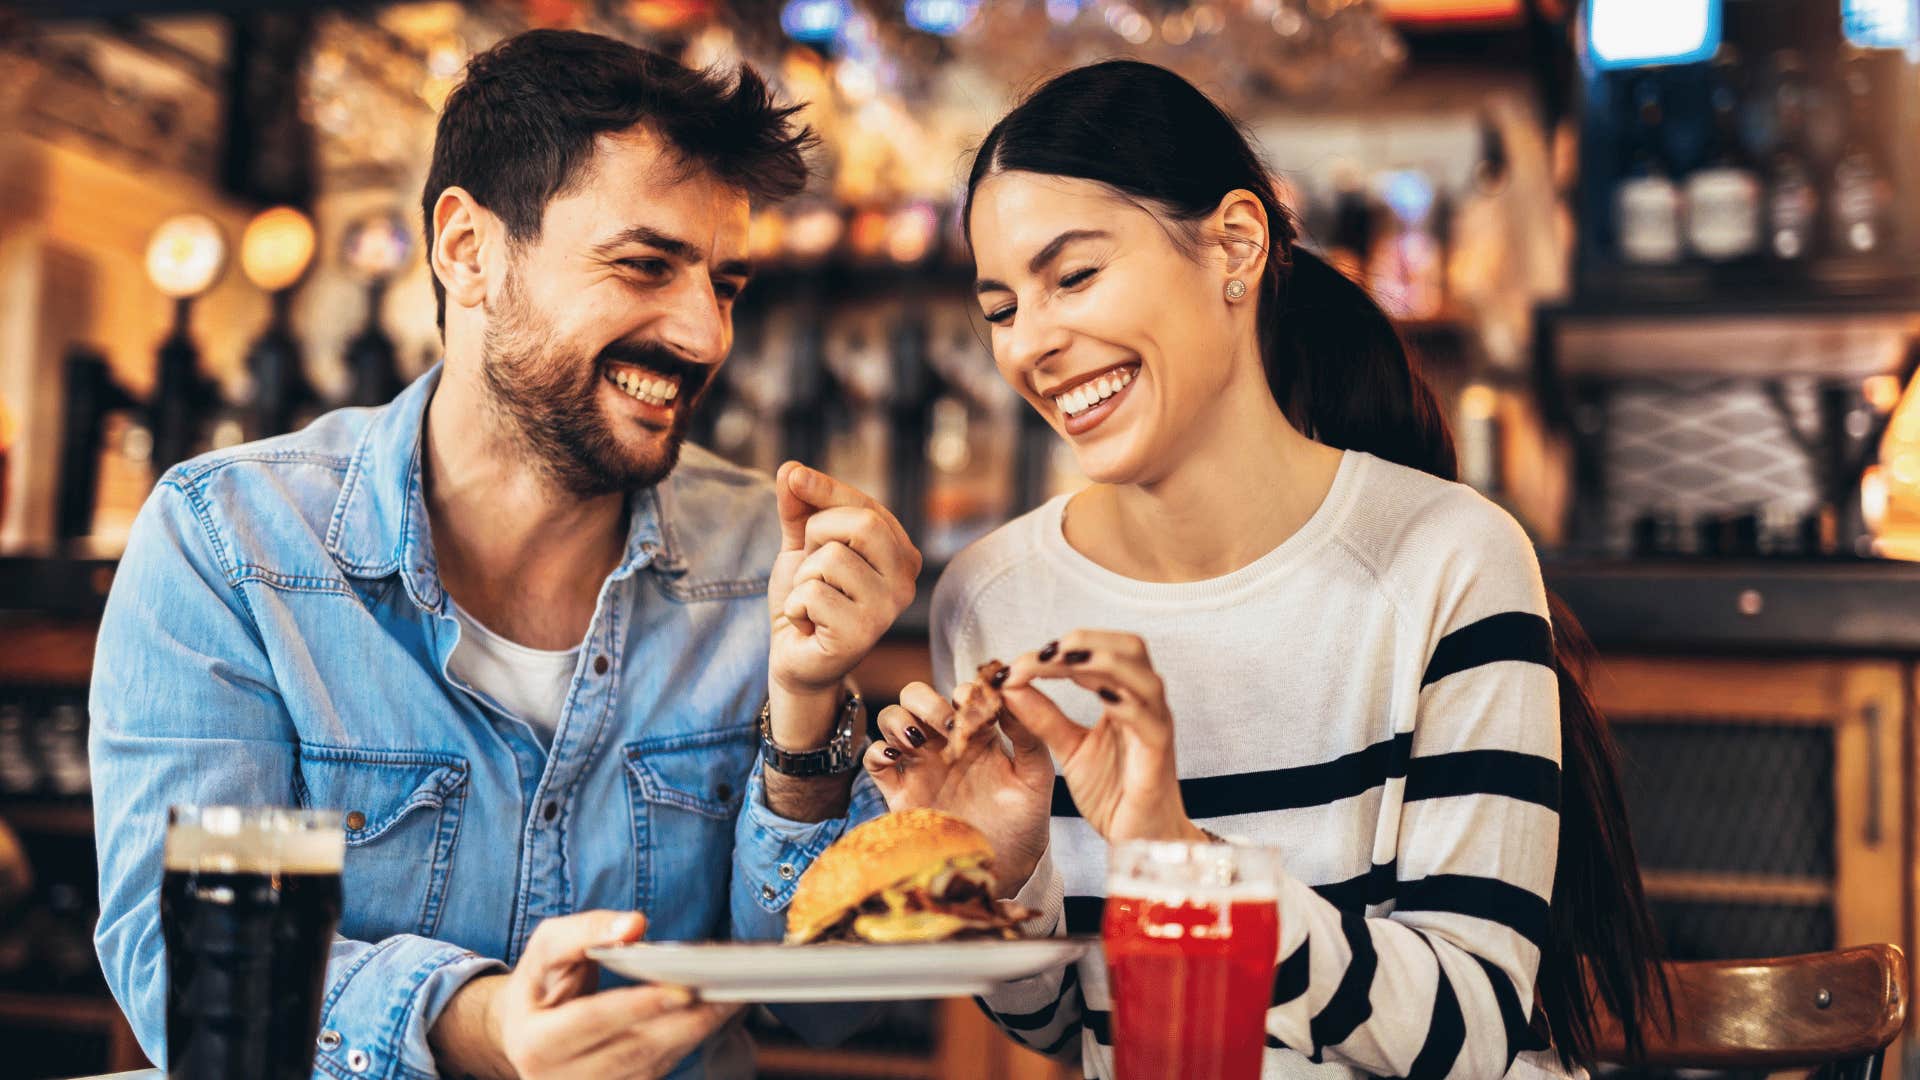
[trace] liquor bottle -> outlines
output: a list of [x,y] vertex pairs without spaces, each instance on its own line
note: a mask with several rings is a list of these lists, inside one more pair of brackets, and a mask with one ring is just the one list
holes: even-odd
[[1783,49],[1775,58],[1776,79],[1773,105],[1776,139],[1769,166],[1766,206],[1768,241],[1773,256],[1784,261],[1800,260],[1810,255],[1815,242],[1820,199],[1807,149],[1807,91],[1805,67],[1797,52]]
[[1626,170],[1615,192],[1617,240],[1622,259],[1635,264],[1671,264],[1681,255],[1680,195],[1665,165],[1658,138],[1662,116],[1659,88],[1650,78],[1637,83],[1633,95],[1637,121],[1629,129]]
[[1848,64],[1843,78],[1849,99],[1845,141],[1833,175],[1830,215],[1836,249],[1845,254],[1859,256],[1880,253],[1889,245],[1890,182],[1875,145],[1871,108],[1872,81],[1863,61],[1856,59]]
[[1760,180],[1747,155],[1739,128],[1737,68],[1729,50],[1723,50],[1723,58],[1716,63],[1710,93],[1713,133],[1707,162],[1688,176],[1684,185],[1687,240],[1692,253],[1702,258],[1720,262],[1756,254],[1761,248],[1760,215],[1762,192]]

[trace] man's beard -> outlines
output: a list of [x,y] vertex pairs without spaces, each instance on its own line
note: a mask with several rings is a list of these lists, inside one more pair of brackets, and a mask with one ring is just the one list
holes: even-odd
[[[492,402],[522,441],[535,464],[575,497],[587,498],[654,486],[674,469],[689,426],[692,410],[713,368],[683,360],[658,342],[614,342],[590,358],[561,346],[527,301],[517,275],[509,276],[499,303],[491,308],[482,343],[482,376]],[[680,380],[671,425],[656,446],[635,451],[623,446],[612,425],[631,425],[653,437],[658,433],[624,417],[610,417],[598,399],[609,363],[633,364]]]

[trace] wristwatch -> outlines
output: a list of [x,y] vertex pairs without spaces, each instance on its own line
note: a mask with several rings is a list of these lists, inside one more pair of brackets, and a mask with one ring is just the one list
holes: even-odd
[[770,718],[771,700],[764,702],[758,717],[758,726],[763,757],[767,767],[786,776],[800,778],[836,775],[851,771],[859,765],[859,757],[855,751],[855,734],[860,719],[864,714],[863,702],[857,691],[849,689],[845,695],[835,729],[826,745],[815,750],[795,752],[780,748],[772,737]]

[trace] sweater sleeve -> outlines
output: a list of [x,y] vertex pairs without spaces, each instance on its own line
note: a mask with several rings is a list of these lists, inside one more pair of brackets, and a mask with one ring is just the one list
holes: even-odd
[[1317,1061],[1338,1061],[1373,1075],[1424,1078],[1501,1076],[1522,1050],[1542,1048],[1528,1026],[1557,856],[1560,777],[1558,693],[1544,591],[1530,545],[1513,521],[1488,504],[1483,527],[1469,527],[1425,601],[1425,655],[1411,716],[1396,721],[1384,812],[1397,812],[1400,827],[1396,853],[1370,877],[1380,883],[1364,910],[1338,908],[1300,881],[1285,881],[1280,900],[1282,933],[1267,1027],[1270,1045],[1287,1046]]
[[[989,1018],[1017,1043],[1052,1057],[1076,1062],[1080,1055],[1084,1008],[1074,964],[1002,985],[976,1001]],[[973,671],[981,659],[973,639],[965,558],[956,561],[936,586],[932,605],[931,642],[934,688],[949,698],[966,673]],[[1036,936],[1065,935],[1064,892],[1049,849],[1015,899],[1018,904],[1040,913],[1027,926],[1027,932]]]

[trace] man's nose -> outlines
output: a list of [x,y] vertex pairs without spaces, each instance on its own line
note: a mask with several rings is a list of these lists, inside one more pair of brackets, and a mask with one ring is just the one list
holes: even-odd
[[711,284],[702,275],[684,275],[682,286],[674,289],[660,323],[659,339],[687,361],[705,364],[716,364],[723,360],[730,345],[731,331],[730,316],[723,308]]

